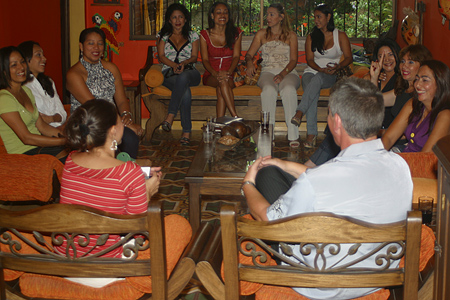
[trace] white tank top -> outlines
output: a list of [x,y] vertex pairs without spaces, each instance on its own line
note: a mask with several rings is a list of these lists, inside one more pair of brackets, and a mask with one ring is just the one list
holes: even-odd
[[[319,67],[324,68],[325,68],[328,63],[331,62],[339,63],[341,57],[343,53],[340,47],[339,40],[339,31],[336,27],[333,32],[333,40],[334,44],[332,48],[325,50],[323,55],[318,52],[319,51],[314,51],[314,61]],[[315,70],[308,66],[305,70],[305,74],[307,72],[315,74],[319,72]]]

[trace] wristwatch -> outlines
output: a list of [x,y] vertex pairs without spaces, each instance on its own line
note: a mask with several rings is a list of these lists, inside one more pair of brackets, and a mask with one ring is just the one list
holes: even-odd
[[243,196],[245,196],[245,194],[243,188],[245,185],[250,184],[255,187],[256,187],[254,182],[250,181],[247,181],[243,182],[240,189],[242,197]]

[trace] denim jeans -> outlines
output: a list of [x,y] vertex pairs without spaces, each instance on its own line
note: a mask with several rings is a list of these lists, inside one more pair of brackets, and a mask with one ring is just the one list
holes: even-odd
[[[183,132],[191,132],[192,127],[191,118],[191,93],[190,86],[196,86],[200,83],[201,77],[199,71],[195,69],[191,70],[184,70],[181,74],[172,76],[168,78],[164,78],[163,85],[172,91],[171,99],[169,105],[167,113],[177,115],[178,110],[180,111],[181,125],[183,129]],[[169,68],[162,73],[165,75]]]
[[297,108],[297,112],[299,110],[306,114],[307,128],[307,134],[316,135],[318,134],[317,123],[317,107],[321,89],[330,88],[336,81],[336,76],[323,73],[324,72],[319,72],[315,74],[307,72],[303,74],[302,81],[302,86],[304,92],[300,103]]

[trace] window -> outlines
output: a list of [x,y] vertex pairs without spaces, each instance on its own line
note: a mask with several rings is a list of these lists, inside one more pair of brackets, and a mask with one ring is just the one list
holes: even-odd
[[[293,30],[297,32],[298,36],[306,36],[314,26],[313,9],[319,3],[326,3],[334,9],[334,18],[336,27],[346,32],[349,38],[378,38],[382,32],[387,32],[392,24],[394,12],[393,7],[393,0],[326,0],[322,1],[302,0],[281,0],[290,19]],[[175,0],[130,0],[130,39],[154,39],[163,22],[165,10]],[[264,15],[269,4],[268,0],[232,0],[227,2],[232,10],[232,17],[235,23],[244,31],[244,35],[250,36],[264,26]],[[208,10],[215,0],[181,0],[191,13],[192,27],[198,31],[208,27]],[[262,4],[264,9],[260,10]]]

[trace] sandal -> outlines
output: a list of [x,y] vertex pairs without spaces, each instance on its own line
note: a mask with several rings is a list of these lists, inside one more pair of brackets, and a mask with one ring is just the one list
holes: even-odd
[[305,140],[303,144],[304,144],[304,147],[309,149],[310,148],[314,148],[316,146],[317,136],[316,137],[315,135],[311,141]]
[[301,143],[297,140],[293,140],[289,142],[289,146],[292,148],[299,148],[300,144]]
[[190,139],[185,137],[181,137],[180,140],[179,139],[181,145],[184,146],[189,146],[190,144]]
[[299,127],[301,123],[301,119],[295,116],[293,118],[292,116],[291,123],[293,124],[298,127]]
[[169,122],[165,121],[164,120],[161,124],[162,129],[167,132],[170,132],[171,130],[171,124]]

